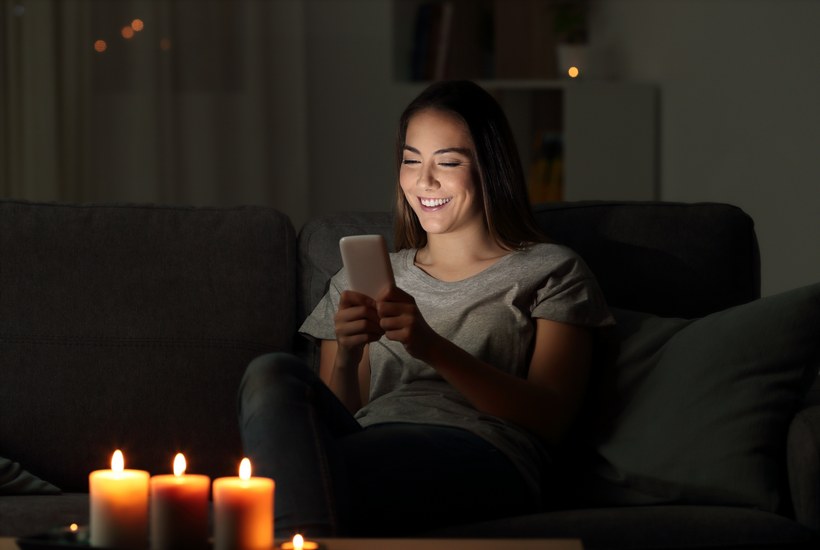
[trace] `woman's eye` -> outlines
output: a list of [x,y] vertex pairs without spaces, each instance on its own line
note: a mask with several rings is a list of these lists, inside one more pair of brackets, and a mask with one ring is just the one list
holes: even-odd
[[409,165],[418,164],[421,162],[415,159],[403,159],[402,162],[403,165]]
[[444,162],[440,162],[439,164],[440,166],[449,167],[456,167],[461,165],[461,162],[457,161],[446,161]]

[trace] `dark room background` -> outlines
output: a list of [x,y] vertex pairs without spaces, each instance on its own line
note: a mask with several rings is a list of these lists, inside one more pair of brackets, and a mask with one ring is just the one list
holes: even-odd
[[[386,210],[392,206],[394,125],[402,108],[424,85],[412,79],[412,42],[418,38],[416,23],[422,0],[0,0],[0,196],[7,198],[90,202],[115,201],[208,205],[267,204],[288,213],[297,228],[310,216],[342,210]],[[591,0],[584,4],[585,68],[580,81],[571,83],[547,67],[508,77],[488,69],[475,76],[491,87],[507,88],[506,101],[523,118],[557,96],[558,106],[540,117],[561,116],[567,170],[576,188],[564,198],[639,199],[730,202],[741,207],[755,219],[763,263],[763,294],[770,294],[820,280],[820,60],[820,2],[813,0]],[[447,27],[453,56],[465,49],[459,35],[472,28],[462,0],[451,0]],[[487,11],[505,8],[541,13],[546,0],[474,0]],[[521,31],[550,46],[561,31],[553,17]],[[627,124],[620,124],[624,104],[629,105]],[[614,130],[595,131],[604,119]],[[460,76],[455,66],[442,75]]]

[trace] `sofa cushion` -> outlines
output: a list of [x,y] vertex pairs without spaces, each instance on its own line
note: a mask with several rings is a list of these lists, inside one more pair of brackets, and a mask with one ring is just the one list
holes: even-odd
[[44,494],[60,494],[59,488],[35,476],[23,469],[20,464],[6,458],[0,456],[0,495]]
[[610,306],[667,316],[695,318],[760,298],[760,263],[758,247],[752,218],[737,206],[718,203],[633,202],[582,201],[578,202],[541,204],[534,207],[536,222],[549,238],[568,246],[580,254],[596,276]]
[[697,320],[666,318],[624,310],[614,310],[622,339],[620,355],[614,366],[598,372],[590,396],[589,415],[580,432],[586,444],[595,450],[582,483],[575,488],[589,502],[613,504],[685,503],[743,505],[770,511],[781,510],[786,479],[784,464],[787,429],[820,365],[820,283],[722,311]]

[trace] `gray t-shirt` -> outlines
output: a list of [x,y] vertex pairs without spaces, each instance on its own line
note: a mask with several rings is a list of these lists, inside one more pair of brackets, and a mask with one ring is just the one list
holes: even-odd
[[[535,329],[534,317],[588,327],[601,327],[614,324],[596,280],[580,257],[566,247],[553,244],[536,244],[507,255],[480,273],[458,282],[445,282],[432,277],[414,264],[416,249],[406,249],[390,255],[397,286],[414,297],[421,314],[432,329],[469,353],[501,370],[522,378],[527,376]],[[536,495],[540,486],[540,468],[546,458],[545,447],[537,436],[518,426],[477,410],[430,366],[410,356],[401,344],[383,337],[370,345],[371,379],[369,401],[355,416],[362,426],[391,422],[423,423],[463,428],[484,438],[511,459],[525,477]],[[334,320],[341,292],[348,287],[346,274],[343,268],[331,279],[329,290],[300,328],[300,332],[315,339],[335,339]]]

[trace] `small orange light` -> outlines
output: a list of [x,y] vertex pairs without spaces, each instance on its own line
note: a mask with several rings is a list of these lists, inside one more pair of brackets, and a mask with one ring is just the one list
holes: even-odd
[[139,32],[143,30],[144,28],[144,22],[140,19],[136,18],[138,19],[134,19],[131,23],[131,27],[134,31]]
[[569,77],[573,78],[577,78],[580,74],[580,69],[579,71],[578,67],[573,66],[568,69],[567,73],[568,73]]
[[78,524],[74,523],[73,523],[69,525],[69,530],[74,533],[78,531],[79,529],[79,528]]
[[94,50],[99,53],[101,53],[107,50],[107,43],[103,40],[96,40],[94,43]]
[[122,37],[126,39],[130,39],[133,38],[135,33],[131,26],[126,26],[122,28],[121,33]]
[[319,550],[319,543],[312,541],[306,541],[301,534],[296,534],[291,541],[286,541],[281,544],[281,550]]

